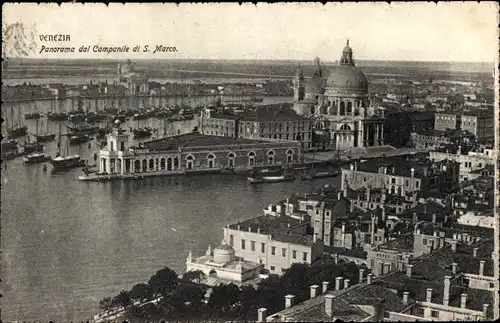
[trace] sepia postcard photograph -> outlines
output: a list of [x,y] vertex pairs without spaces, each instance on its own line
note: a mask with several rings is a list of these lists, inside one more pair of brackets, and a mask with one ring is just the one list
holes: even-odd
[[315,322],[492,321],[499,318],[498,187],[496,176],[498,149],[499,5],[495,2],[463,2],[267,3],[116,4],[46,3],[6,3],[2,4],[1,135],[1,228],[0,305],[2,322],[146,323],[175,322]]

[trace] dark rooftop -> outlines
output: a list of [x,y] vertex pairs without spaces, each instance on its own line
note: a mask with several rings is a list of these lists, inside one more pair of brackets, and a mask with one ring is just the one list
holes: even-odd
[[268,143],[271,141],[261,140],[257,140],[238,138],[206,135],[197,133],[191,133],[145,142],[141,144],[152,151],[162,151],[175,150],[180,148],[191,147],[207,146],[230,145],[247,144]]
[[413,251],[414,245],[414,237],[413,233],[408,233],[402,235],[394,240],[390,240],[382,244],[377,247],[378,249],[382,249],[400,251]]
[[283,234],[277,233],[279,234],[272,234],[272,239],[277,241],[294,244],[297,245],[309,246],[313,245],[314,241],[312,236],[299,234]]
[[309,120],[308,118],[298,115],[293,109],[287,108],[272,108],[262,107],[257,109],[255,113],[250,114],[246,114],[240,119],[243,121],[258,121],[262,122],[285,121],[300,121]]
[[229,226],[230,229],[238,230],[238,225],[240,231],[247,231],[248,233],[250,227],[251,232],[257,232],[259,228],[261,234],[285,234],[289,232],[292,228],[303,225],[307,225],[307,223],[287,216],[281,216],[277,217],[269,215],[263,215],[257,217],[234,224]]

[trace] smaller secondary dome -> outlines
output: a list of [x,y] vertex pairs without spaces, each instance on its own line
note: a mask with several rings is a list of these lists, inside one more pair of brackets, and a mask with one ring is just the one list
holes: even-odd
[[214,249],[213,256],[214,258],[214,262],[219,263],[227,263],[232,261],[235,257],[235,252],[234,248],[227,244],[223,242],[221,245]]
[[113,122],[117,125],[121,124],[121,121],[118,119]]

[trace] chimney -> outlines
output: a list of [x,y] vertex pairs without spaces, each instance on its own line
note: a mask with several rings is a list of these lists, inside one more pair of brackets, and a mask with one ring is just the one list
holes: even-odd
[[240,230],[240,225],[238,223],[237,227],[237,230]]
[[342,195],[342,191],[339,191],[338,194],[338,200],[341,200]]
[[427,303],[431,303],[432,301],[432,293],[433,289],[431,288],[427,288],[426,293],[426,301]]
[[359,270],[359,283],[363,283],[362,282],[364,278],[363,275],[364,277],[364,269],[362,268],[360,269]]
[[487,304],[483,304],[483,314],[486,318],[487,317],[488,307],[490,306]]
[[260,233],[260,228],[258,226],[257,230],[257,233]]
[[473,248],[473,258],[476,258],[477,256],[477,254],[478,248]]
[[350,280],[349,279],[345,279],[344,282],[344,289],[350,288],[349,287]]
[[347,198],[347,184],[345,188],[344,186],[343,192],[343,196]]
[[326,295],[325,296],[325,311],[327,315],[331,317],[332,315],[333,306],[333,302],[334,296],[330,294]]
[[366,201],[369,202],[371,198],[371,188],[369,185],[366,189]]
[[371,245],[373,246],[375,243],[375,217],[372,213],[371,222]]
[[444,279],[444,287],[443,300],[443,304],[444,306],[448,306],[449,305],[449,301],[450,283],[451,277],[449,276],[445,276]]
[[310,287],[310,297],[311,299],[316,297],[317,295],[317,294],[319,287],[318,285],[313,285],[311,286]]
[[461,303],[460,307],[464,309],[466,308],[467,300],[467,294],[463,293],[462,295],[461,293]]
[[452,272],[453,274],[457,274],[457,268],[458,264],[456,263],[452,263]]
[[316,243],[317,241],[317,239],[318,233],[314,233],[313,236],[313,243]]
[[266,322],[267,314],[267,309],[265,308],[259,308],[258,311],[258,322]]
[[414,177],[415,169],[413,168],[412,167],[410,171],[411,173],[411,177],[413,178]]
[[294,298],[296,296],[292,295],[286,295],[285,298],[285,309],[286,309],[290,308],[293,304]]
[[367,284],[371,284],[372,282],[372,278],[373,274],[369,273],[371,274],[368,274],[367,279]]
[[408,277],[412,277],[412,269],[413,265],[407,265],[406,268],[406,274]]
[[250,225],[248,228],[248,232],[251,232],[252,231]]
[[329,282],[328,281],[324,281],[323,283],[322,281],[322,293],[325,294],[328,290],[329,286]]
[[385,207],[386,206],[382,205],[382,221],[385,221],[386,219],[386,212]]
[[485,261],[483,260],[482,259],[479,263],[479,276],[484,276],[484,267]]
[[343,279],[343,277],[336,277],[335,280],[335,290],[340,290],[341,288],[341,283]]
[[350,170],[353,171],[354,169],[354,165],[352,162],[350,165]]
[[452,241],[451,244],[451,248],[453,252],[456,252],[457,241]]
[[436,213],[433,213],[432,216],[432,222],[435,223],[436,223]]
[[345,248],[345,225],[343,222],[341,229],[341,247],[344,248]]
[[409,293],[410,292],[406,291],[403,294],[403,303],[406,307],[408,305],[408,301]]

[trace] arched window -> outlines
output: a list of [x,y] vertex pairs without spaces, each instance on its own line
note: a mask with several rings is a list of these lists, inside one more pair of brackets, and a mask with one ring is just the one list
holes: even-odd
[[273,150],[269,150],[267,154],[268,158],[268,164],[274,164],[275,160],[275,154]]
[[154,159],[150,159],[149,162],[149,169],[150,171],[154,170]]
[[254,151],[250,151],[248,154],[248,164],[249,166],[253,166],[255,165],[255,161],[256,155]]
[[178,169],[179,165],[179,161],[178,157],[175,157],[174,160],[174,169]]
[[402,188],[399,186],[398,185],[397,191],[397,195],[401,196],[402,194]]
[[215,166],[215,156],[213,154],[209,154],[208,156],[207,154],[208,168],[214,168]]
[[230,152],[227,157],[228,157],[228,167],[232,167],[231,168],[235,166],[235,159],[236,155],[232,152]]
[[293,163],[294,154],[292,149],[289,149],[289,151],[288,149],[286,153],[287,157],[287,163]]
[[172,158],[170,157],[168,158],[167,159],[167,170],[170,171],[172,170]]
[[135,172],[141,172],[141,161],[139,160],[135,160],[134,164]]
[[161,158],[160,161],[160,168],[161,170],[165,170],[165,158]]
[[351,115],[353,111],[352,110],[352,102],[350,101],[348,102],[347,103],[347,115]]
[[142,170],[143,172],[147,172],[147,161],[148,160],[144,159],[142,161]]
[[195,158],[191,155],[190,155],[186,157],[186,167],[188,170],[193,169],[194,159]]

